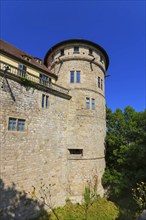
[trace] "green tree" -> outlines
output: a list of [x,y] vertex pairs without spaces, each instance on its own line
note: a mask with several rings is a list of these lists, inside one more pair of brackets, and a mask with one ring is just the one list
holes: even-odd
[[125,194],[130,192],[131,188],[135,186],[137,182],[145,181],[146,179],[145,171],[146,165],[146,110],[143,112],[137,112],[132,108],[128,106],[123,110],[118,109],[114,112],[107,108],[107,125],[106,148],[106,170],[103,179],[103,184],[111,189],[109,191],[111,196],[118,196],[124,192]]

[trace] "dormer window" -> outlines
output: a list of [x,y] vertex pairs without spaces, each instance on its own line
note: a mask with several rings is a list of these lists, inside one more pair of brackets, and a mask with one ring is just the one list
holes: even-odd
[[26,55],[22,55],[23,59],[29,62],[31,61],[31,57],[30,57]]
[[75,46],[74,49],[74,53],[77,54],[79,53],[79,46]]
[[60,55],[63,56],[64,54],[64,49],[61,49],[60,51]]
[[40,58],[34,57],[35,61],[40,64],[42,64],[42,60]]

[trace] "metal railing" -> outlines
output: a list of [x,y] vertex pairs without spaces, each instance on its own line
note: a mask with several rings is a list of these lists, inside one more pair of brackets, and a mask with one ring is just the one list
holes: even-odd
[[57,85],[53,83],[48,80],[43,79],[40,77],[34,75],[26,71],[9,64],[2,61],[0,61],[0,70],[2,70],[6,76],[7,73],[12,74],[21,78],[23,78],[36,83],[36,84],[41,85],[47,88],[49,88],[53,90],[57,91],[61,93],[68,94],[69,92],[69,90],[61,86]]

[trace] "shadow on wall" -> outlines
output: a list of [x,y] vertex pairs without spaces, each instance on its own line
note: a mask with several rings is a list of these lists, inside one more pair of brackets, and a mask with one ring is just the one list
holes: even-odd
[[[44,204],[41,203],[36,200],[29,198],[25,192],[23,192],[16,190],[16,186],[13,182],[12,185],[9,187],[5,187],[5,185],[2,179],[0,179],[0,220],[24,220],[37,216],[41,213],[44,213],[46,217],[47,216],[47,212],[44,209]],[[49,215],[48,218],[49,220]]]

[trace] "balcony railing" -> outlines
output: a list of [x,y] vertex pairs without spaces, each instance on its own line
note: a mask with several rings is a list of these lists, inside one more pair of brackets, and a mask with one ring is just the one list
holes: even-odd
[[43,79],[40,77],[34,75],[26,71],[22,70],[2,61],[0,61],[0,70],[4,72],[3,73],[4,75],[9,74],[11,74],[17,76],[22,79],[26,79],[33,82],[46,88],[51,88],[49,89],[65,94],[67,94],[68,96],[69,90],[65,88],[60,86],[53,83],[48,80]]

